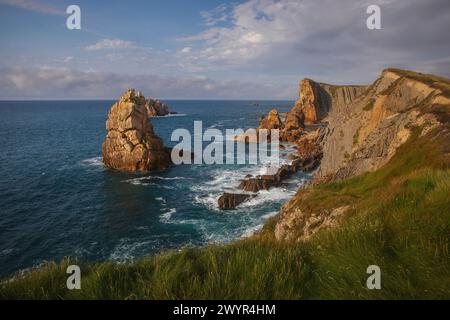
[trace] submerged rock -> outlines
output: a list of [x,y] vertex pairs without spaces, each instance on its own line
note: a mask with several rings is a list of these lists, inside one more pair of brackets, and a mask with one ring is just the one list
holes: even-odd
[[143,95],[139,92],[135,93],[134,89],[130,89],[111,107],[106,124],[106,128],[108,132],[102,147],[103,159],[103,163],[109,168],[131,171],[157,171],[167,169],[171,164],[170,149],[164,147],[161,139],[153,132],[153,127],[149,121],[146,105],[146,101]]

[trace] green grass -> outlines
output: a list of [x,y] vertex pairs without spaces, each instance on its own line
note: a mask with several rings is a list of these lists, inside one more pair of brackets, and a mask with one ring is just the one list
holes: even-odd
[[[339,227],[321,232],[307,242],[276,242],[273,233],[277,218],[270,219],[259,236],[222,246],[188,249],[145,258],[132,263],[122,264],[111,263],[93,264],[67,259],[59,263],[51,263],[2,284],[0,290],[0,299],[252,299],[450,299],[450,261],[449,248],[450,226],[450,174],[447,135],[433,133],[421,138],[417,129],[408,142],[401,146],[396,155],[386,166],[374,172],[338,182],[313,186],[298,192],[293,205],[312,212],[317,212],[346,205],[352,205],[348,215]],[[66,290],[66,267],[73,263],[80,265],[82,272],[82,290]],[[366,268],[371,264],[380,265],[382,274],[382,290],[368,290],[365,285],[367,277]]]

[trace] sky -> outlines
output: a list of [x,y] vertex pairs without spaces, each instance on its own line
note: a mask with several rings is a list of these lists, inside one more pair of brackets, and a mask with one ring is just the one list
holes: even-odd
[[[298,82],[304,77],[335,84],[368,84],[375,80],[384,68],[395,67],[450,77],[450,0],[247,0],[235,1],[199,0],[141,0],[76,1],[56,0],[0,0],[0,99],[117,99],[127,88],[134,87],[146,96],[166,99],[296,99],[298,95]],[[81,30],[68,30],[66,8],[73,3],[81,8]],[[366,25],[368,5],[377,4],[381,10],[381,30],[369,30]]]

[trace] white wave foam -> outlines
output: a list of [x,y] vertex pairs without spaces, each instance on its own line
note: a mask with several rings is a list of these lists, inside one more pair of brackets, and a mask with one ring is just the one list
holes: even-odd
[[104,165],[102,161],[102,157],[95,157],[87,159],[81,161],[82,164],[86,166],[99,167],[104,167]]
[[149,175],[151,176],[147,176],[129,179],[123,181],[121,182],[129,183],[133,185],[142,186],[158,186],[162,188],[172,190],[176,189],[175,187],[166,185],[161,185],[156,182],[153,181],[157,180],[161,180],[165,181],[178,180],[190,179],[191,178],[183,177],[167,177],[155,176]]
[[112,253],[110,254],[109,259],[115,261],[119,263],[128,261],[136,258],[136,250],[151,243],[150,241],[135,242],[131,239],[127,238],[119,239],[119,244],[115,247]]
[[122,182],[129,183],[136,186],[158,186],[158,184],[154,183],[148,182],[149,179],[145,178],[132,178],[134,179],[130,179],[122,181]]
[[187,114],[177,113],[175,114],[169,114],[161,116],[152,116],[151,119],[170,118],[171,117],[182,117],[187,116]]
[[159,197],[155,198],[155,200],[160,201],[162,204],[163,205],[165,206],[166,204],[166,200],[162,197]]
[[252,207],[256,207],[261,205],[267,202],[271,203],[277,201],[287,200],[291,198],[296,192],[296,191],[283,188],[272,188],[269,190],[263,190],[259,191],[257,196],[241,204],[240,207],[245,208]]
[[169,223],[170,219],[171,221],[172,214],[177,212],[178,211],[174,208],[171,208],[166,212],[160,215],[160,221],[164,223]]

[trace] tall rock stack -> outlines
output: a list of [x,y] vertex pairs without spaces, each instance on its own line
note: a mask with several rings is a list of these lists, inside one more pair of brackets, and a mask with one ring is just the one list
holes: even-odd
[[131,171],[157,171],[166,169],[171,165],[170,150],[164,147],[161,139],[154,133],[153,128],[148,119],[145,97],[139,92],[135,93],[134,89],[130,89],[111,107],[106,124],[106,128],[108,132],[102,148],[103,154],[103,163],[108,167],[115,169]]

